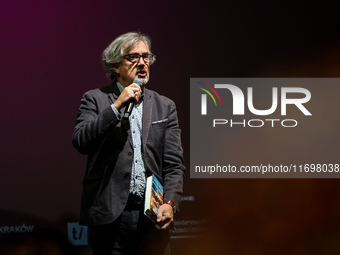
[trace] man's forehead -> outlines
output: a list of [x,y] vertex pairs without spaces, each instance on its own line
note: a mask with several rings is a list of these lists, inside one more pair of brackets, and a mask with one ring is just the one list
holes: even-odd
[[137,51],[142,53],[148,53],[148,49],[146,45],[143,41],[139,40],[141,41],[139,41],[133,45],[128,48],[129,49],[127,49],[123,51],[127,54],[133,53],[137,53]]

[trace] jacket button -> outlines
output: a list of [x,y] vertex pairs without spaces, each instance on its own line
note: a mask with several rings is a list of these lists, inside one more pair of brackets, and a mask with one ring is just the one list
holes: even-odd
[[130,176],[130,172],[125,172],[125,175],[123,176],[128,177]]
[[128,152],[128,156],[131,156],[132,154],[132,152]]

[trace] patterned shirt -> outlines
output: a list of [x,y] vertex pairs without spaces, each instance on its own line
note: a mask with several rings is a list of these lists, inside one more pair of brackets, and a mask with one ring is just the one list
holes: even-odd
[[[130,188],[130,194],[136,195],[142,198],[144,197],[145,189],[145,164],[142,152],[142,119],[143,105],[143,101],[140,100],[137,104],[135,104],[133,109],[129,118],[130,125],[133,144],[134,155],[133,160],[131,175]],[[112,103],[111,107],[114,112],[118,118],[120,118],[120,114],[116,108],[115,108]],[[125,89],[118,81],[117,85],[121,93]]]

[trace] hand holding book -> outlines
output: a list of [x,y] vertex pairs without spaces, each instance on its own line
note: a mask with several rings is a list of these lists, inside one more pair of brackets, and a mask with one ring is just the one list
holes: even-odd
[[159,229],[165,229],[172,228],[174,224],[174,214],[172,206],[168,204],[163,204],[158,210],[157,220],[156,227],[158,226]]
[[170,201],[163,201],[163,187],[154,174],[153,176],[148,177],[146,183],[145,201],[144,210],[144,214],[151,220],[155,223],[156,228],[161,229],[165,229],[174,227],[174,209],[171,203],[174,204]]

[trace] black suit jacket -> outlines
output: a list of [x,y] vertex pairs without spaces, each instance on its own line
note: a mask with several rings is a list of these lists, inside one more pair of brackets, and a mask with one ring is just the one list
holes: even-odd
[[[82,99],[72,139],[74,147],[81,153],[88,155],[85,177],[83,181],[83,188],[80,217],[80,224],[90,226],[111,223],[121,214],[127,202],[129,192],[133,154],[133,147],[129,121],[125,119],[118,119],[111,108],[111,104],[116,100],[120,93],[114,81],[110,86],[86,92]],[[181,199],[184,172],[182,147],[175,103],[169,99],[145,88],[144,92],[142,130],[142,150],[145,159],[147,176],[154,174],[164,186],[164,199],[173,201],[178,206]],[[126,108],[120,110],[122,116]]]

